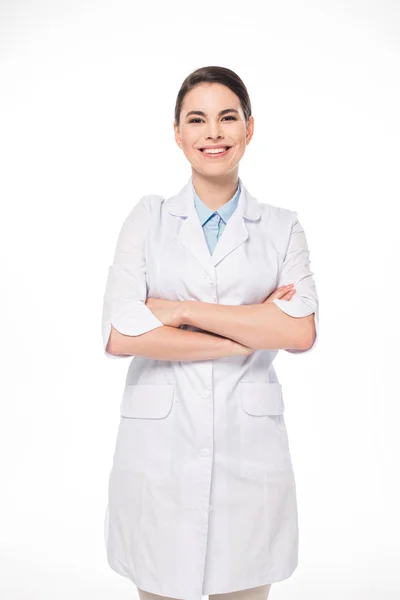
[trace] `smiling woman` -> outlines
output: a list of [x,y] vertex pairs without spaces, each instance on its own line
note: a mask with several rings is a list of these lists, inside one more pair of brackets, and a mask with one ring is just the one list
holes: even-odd
[[284,391],[272,364],[280,349],[295,354],[305,354],[315,347],[318,330],[318,301],[305,234],[296,212],[257,200],[239,177],[239,164],[253,135],[254,123],[248,91],[239,76],[227,68],[211,66],[193,71],[182,84],[175,104],[174,138],[191,167],[191,176],[177,194],[167,198],[155,192],[141,198],[132,209],[122,227],[106,287],[103,316],[103,339],[107,357],[131,358],[120,408],[120,420],[111,476],[105,523],[105,539],[109,566],[136,584],[141,600],[153,600],[157,597],[199,600],[205,595],[214,600],[266,600],[272,583],[289,578],[298,564],[298,533],[296,489],[285,419]]
[[230,199],[224,197],[228,190],[237,185],[238,173],[238,165],[253,134],[254,120],[251,114],[251,105],[247,90],[237,75],[227,69],[208,67],[191,74],[182,85],[176,101],[174,128],[176,142],[192,165],[193,184],[196,191],[211,209],[218,208]]

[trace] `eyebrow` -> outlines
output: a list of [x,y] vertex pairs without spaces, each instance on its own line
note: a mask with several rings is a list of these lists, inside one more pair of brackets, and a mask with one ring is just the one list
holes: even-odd
[[[208,115],[202,111],[194,110],[187,113],[186,118],[192,114],[206,117]],[[239,114],[238,110],[237,110],[233,108],[228,108],[230,109],[225,109],[221,110],[218,114],[218,116],[220,116],[227,113],[233,112]]]

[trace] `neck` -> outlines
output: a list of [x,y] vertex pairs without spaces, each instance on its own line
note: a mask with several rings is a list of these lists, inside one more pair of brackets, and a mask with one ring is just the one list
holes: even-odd
[[232,172],[221,176],[213,177],[206,176],[192,169],[192,180],[195,191],[205,205],[212,210],[216,210],[223,205],[231,200],[237,190],[239,181],[238,176],[238,171],[237,169]]

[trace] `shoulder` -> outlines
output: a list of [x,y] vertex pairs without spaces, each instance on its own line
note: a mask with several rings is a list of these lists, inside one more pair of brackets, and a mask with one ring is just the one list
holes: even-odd
[[123,219],[119,234],[120,240],[125,239],[136,238],[144,235],[150,226],[153,215],[157,213],[157,207],[160,206],[164,199],[162,196],[154,194],[148,194],[146,195],[142,195],[128,210]]
[[139,221],[143,224],[148,221],[152,214],[157,213],[161,205],[165,199],[163,196],[155,194],[147,194],[141,196],[137,202],[131,207],[127,216],[126,217],[126,221],[130,222],[133,221],[137,222]]
[[269,203],[258,201],[261,217],[257,222],[261,232],[265,244],[269,245],[279,255],[283,257],[285,255],[291,236],[292,229],[296,216],[296,211],[280,206]]
[[155,194],[148,194],[141,197],[140,202],[142,202],[151,209],[157,207],[158,207],[165,201],[165,197],[161,195]]
[[151,212],[159,207],[165,200],[163,196],[156,194],[145,194],[147,195],[142,195],[138,201],[132,209],[134,211],[137,206],[143,211]]
[[293,224],[297,217],[297,211],[271,204],[271,203],[258,202],[261,214],[261,221],[268,230],[277,234],[281,234],[285,235],[289,234]]

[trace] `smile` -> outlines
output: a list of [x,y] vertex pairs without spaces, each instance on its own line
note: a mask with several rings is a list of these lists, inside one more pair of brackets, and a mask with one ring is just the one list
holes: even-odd
[[221,148],[215,149],[199,149],[202,154],[206,157],[214,159],[225,156],[228,154],[231,147],[226,147],[225,149]]

